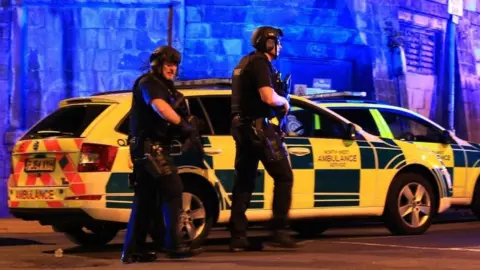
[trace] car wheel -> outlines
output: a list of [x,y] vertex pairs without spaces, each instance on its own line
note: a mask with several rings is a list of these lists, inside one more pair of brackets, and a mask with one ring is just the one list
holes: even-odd
[[320,221],[316,220],[295,220],[290,223],[290,228],[296,232],[297,232],[300,237],[313,237],[320,234],[324,232],[328,229],[328,224],[325,222]]
[[196,185],[187,183],[184,188],[182,199],[183,208],[182,208],[179,225],[183,240],[193,246],[200,246],[209,234],[213,224],[214,220],[212,200],[207,195],[206,191]]
[[430,183],[425,178],[418,174],[410,173],[401,173],[394,178],[388,193],[384,213],[384,217],[386,226],[393,235],[423,234],[431,226],[432,218],[435,214],[437,207],[436,199]]
[[472,202],[471,205],[471,209],[477,218],[478,219],[480,219],[480,180],[480,176],[477,180],[473,194]]
[[80,246],[89,247],[97,247],[102,246],[107,244],[115,238],[119,231],[119,229],[106,226],[99,225],[89,229],[90,231],[84,230],[84,227],[79,227],[71,228],[67,230],[63,231],[63,232],[70,241]]

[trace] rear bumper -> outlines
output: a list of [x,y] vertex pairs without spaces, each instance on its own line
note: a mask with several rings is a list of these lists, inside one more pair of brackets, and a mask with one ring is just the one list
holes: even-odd
[[9,212],[15,217],[23,220],[30,221],[37,221],[44,225],[48,225],[70,223],[79,223],[83,224],[94,221],[86,212],[80,209],[57,209],[35,208],[9,208]]

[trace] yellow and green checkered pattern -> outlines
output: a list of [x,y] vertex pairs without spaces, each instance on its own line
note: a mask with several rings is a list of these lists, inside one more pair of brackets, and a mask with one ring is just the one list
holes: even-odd
[[[402,151],[393,140],[388,139],[383,142],[351,141],[345,141],[337,139],[324,139],[293,137],[288,137],[285,142],[290,153],[290,160],[294,175],[292,209],[327,207],[344,207],[367,206],[375,204],[373,194],[376,188],[378,175],[383,175],[392,179],[394,174],[405,164],[405,157]],[[231,208],[228,202],[231,198],[235,176],[234,163],[235,144],[231,136],[210,136],[202,138],[205,147],[221,148],[223,153],[212,156],[205,155],[205,161],[215,174],[229,198],[225,198],[220,202],[221,210],[227,210]],[[260,163],[255,187],[249,209],[271,209],[274,182]],[[127,183],[128,173],[112,173],[107,186],[107,194],[133,192],[128,187]],[[130,204],[125,202],[131,202],[133,198],[129,196],[107,196],[107,208],[131,208]],[[174,157],[177,166],[188,165],[207,169],[206,165],[200,160],[194,159],[187,155]],[[296,155],[294,149],[303,149],[302,154]],[[216,186],[218,194],[221,194],[220,187]]]
[[[469,197],[473,192],[474,187],[480,173],[480,147],[477,143],[471,146],[456,144],[444,144],[440,143],[415,141],[414,144],[430,149],[438,154],[442,160],[450,174],[453,187],[453,194],[449,189],[446,196],[451,196],[459,198],[464,197]],[[339,109],[354,108],[358,110],[368,110],[370,113],[383,140],[393,142],[394,135],[390,127],[378,109],[380,107],[385,108],[395,109],[395,106],[364,104],[350,103],[352,104],[336,104],[332,103],[325,106]]]

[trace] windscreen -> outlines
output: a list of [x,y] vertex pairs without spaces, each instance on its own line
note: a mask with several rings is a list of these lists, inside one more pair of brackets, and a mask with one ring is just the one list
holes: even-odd
[[64,107],[58,109],[36,124],[22,139],[45,138],[54,136],[71,137],[80,137],[83,132],[109,105],[101,104],[89,104],[87,105],[76,105]]

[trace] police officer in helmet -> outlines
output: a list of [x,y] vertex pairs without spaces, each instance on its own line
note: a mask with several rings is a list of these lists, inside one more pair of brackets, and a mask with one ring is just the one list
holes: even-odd
[[275,81],[279,75],[271,61],[278,58],[281,47],[280,39],[283,35],[282,30],[268,26],[261,26],[254,31],[251,42],[256,50],[243,57],[233,71],[232,80],[232,135],[236,143],[235,172],[235,183],[233,188],[231,217],[229,222],[232,237],[230,247],[231,251],[242,251],[262,247],[249,242],[246,233],[248,220],[245,214],[249,204],[256,180],[259,161],[263,164],[267,172],[274,180],[273,217],[271,221],[271,241],[274,245],[286,248],[296,248],[297,244],[285,229],[287,225],[287,218],[291,203],[293,180],[293,175],[286,150],[281,136],[269,121],[276,115],[274,109],[280,108],[288,112],[289,104],[286,98],[277,94]]
[[[180,52],[169,46],[163,46],[156,49],[150,56],[150,63],[151,69],[136,80],[133,87],[129,140],[131,158],[134,165],[131,182],[135,192],[133,204],[122,255],[122,263],[129,263],[140,261],[152,261],[156,259],[156,254],[147,252],[145,246],[147,231],[152,221],[154,221],[154,234],[165,233],[164,245],[170,257],[185,257],[193,255],[193,250],[182,241],[179,226],[182,203],[182,195],[183,189],[182,182],[170,155],[170,147],[173,138],[191,138],[196,131],[186,120],[186,109],[182,94],[176,90],[173,81],[177,74],[177,70],[181,60]],[[163,219],[157,219],[163,212]],[[163,221],[165,221],[165,228],[163,228]]]

